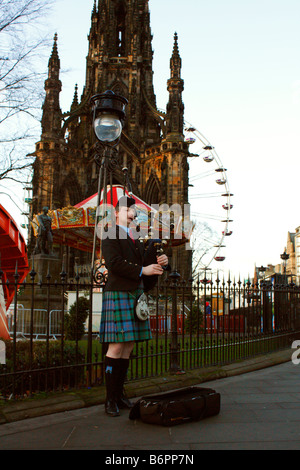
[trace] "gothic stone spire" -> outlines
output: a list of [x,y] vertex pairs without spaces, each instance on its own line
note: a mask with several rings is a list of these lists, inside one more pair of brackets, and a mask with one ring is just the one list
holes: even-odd
[[182,93],[184,89],[184,82],[181,78],[181,72],[182,62],[179,54],[178,41],[178,36],[175,32],[174,39],[174,44],[172,56],[170,62],[171,78],[167,81],[169,96],[169,101],[167,107],[167,115],[166,119],[167,135],[175,137],[175,135],[183,137],[184,115],[184,105],[182,99]]
[[92,14],[92,23],[89,36],[89,50],[87,60],[87,68],[85,93],[95,94],[110,89],[126,97],[129,101],[125,133],[137,143],[144,142],[151,144],[159,140],[160,132],[157,122],[151,118],[152,114],[147,111],[149,102],[151,106],[156,107],[156,100],[153,87],[153,61],[152,40],[148,0],[98,0],[98,9],[94,8]]
[[42,140],[49,138],[56,138],[61,127],[61,112],[59,100],[59,95],[61,91],[62,84],[59,78],[60,68],[60,61],[57,46],[57,34],[55,34],[52,52],[48,64],[48,78],[45,82],[45,90],[46,94],[43,106],[42,125]]

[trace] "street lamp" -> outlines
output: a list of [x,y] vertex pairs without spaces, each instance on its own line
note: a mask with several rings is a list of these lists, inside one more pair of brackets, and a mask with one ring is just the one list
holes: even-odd
[[266,271],[268,269],[266,267],[262,266],[257,268],[258,272],[262,272],[262,273]]
[[263,279],[264,281],[264,274],[267,270],[267,268],[263,266],[257,268],[258,273],[260,273],[260,275]]
[[93,126],[96,137],[102,143],[106,145],[117,144],[120,138],[125,120],[125,108],[128,103],[127,99],[120,95],[115,94],[113,91],[109,90],[101,94],[94,95],[91,99],[93,110]]
[[287,252],[285,250],[284,253],[283,252],[280,256],[283,261],[284,267],[284,274],[286,274],[286,271],[287,261],[289,258],[290,257],[289,254],[285,253]]
[[[93,129],[98,142],[96,146],[95,162],[100,167],[98,183],[98,189],[96,210],[92,259],[92,275],[97,283],[101,285],[105,282],[105,278],[101,275],[102,269],[102,255],[100,246],[100,266],[94,271],[98,218],[100,215],[99,210],[101,199],[101,193],[103,190],[103,207],[105,207],[107,200],[107,187],[109,179],[112,187],[112,178],[111,175],[114,159],[114,153],[117,153],[116,148],[120,140],[126,116],[125,112],[128,101],[126,98],[109,90],[103,93],[94,95],[91,99],[92,109]],[[113,205],[112,194],[112,188],[111,189],[111,205]]]

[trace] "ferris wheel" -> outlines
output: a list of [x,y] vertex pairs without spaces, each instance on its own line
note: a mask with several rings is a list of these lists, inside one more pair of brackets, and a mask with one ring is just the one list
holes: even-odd
[[190,169],[189,174],[189,199],[191,207],[191,219],[195,225],[191,242],[191,246],[194,251],[194,267],[198,271],[215,268],[218,269],[218,263],[222,263],[226,259],[225,255],[226,239],[232,235],[231,224],[233,221],[230,217],[230,212],[233,207],[232,202],[233,195],[230,191],[227,174],[227,170],[223,165],[214,147],[194,126],[185,121],[185,142],[189,144],[189,149],[191,156],[189,160]]

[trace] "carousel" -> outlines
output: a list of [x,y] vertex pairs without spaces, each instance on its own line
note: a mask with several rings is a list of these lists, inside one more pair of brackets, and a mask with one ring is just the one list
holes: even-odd
[[29,268],[26,243],[16,223],[6,209],[0,203],[0,253],[1,257],[0,272],[0,339],[10,339],[6,313],[13,300],[15,295],[15,284],[17,279],[18,285],[24,281],[29,271]]
[[[95,228],[99,227],[100,222],[110,224],[111,222],[111,212],[110,208],[115,207],[118,201],[124,194],[129,196],[129,193],[123,186],[115,185],[112,188],[107,190],[107,199],[104,204],[103,190],[101,194],[100,208],[103,208],[103,215],[101,209],[97,211],[97,194],[93,195],[87,199],[74,206],[68,206],[64,208],[55,210],[49,210],[48,214],[52,220],[53,243],[59,245],[68,246],[86,252],[92,253]],[[148,216],[152,208],[136,196],[130,193],[130,196],[136,200],[139,224],[143,227],[148,224]],[[39,224],[38,214],[33,216],[32,224],[34,235],[37,236]],[[98,220],[96,224],[96,216]]]
[[[193,224],[189,221],[189,217],[185,217],[179,209],[177,213],[172,212],[168,209],[164,210],[157,210],[149,205],[122,185],[115,185],[107,188],[107,194],[105,199],[102,189],[100,200],[100,204],[97,209],[97,203],[98,195],[97,193],[74,206],[69,206],[61,209],[53,210],[49,210],[48,214],[52,220],[52,227],[53,243],[62,246],[66,246],[89,253],[93,253],[94,245],[94,234],[97,233],[96,250],[96,263],[99,267],[99,261],[102,260],[101,265],[105,266],[105,260],[102,259],[101,250],[101,239],[100,232],[112,225],[113,215],[112,213],[119,199],[124,195],[129,196],[135,199],[137,216],[132,227],[136,232],[136,238],[143,239],[146,244],[150,240],[160,240],[163,245],[173,247],[183,245],[189,241],[193,228]],[[32,224],[34,235],[38,237],[39,221],[39,214],[33,216]]]

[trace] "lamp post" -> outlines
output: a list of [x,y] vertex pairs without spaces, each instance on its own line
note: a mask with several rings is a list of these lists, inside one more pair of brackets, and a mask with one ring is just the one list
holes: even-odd
[[113,205],[112,178],[112,170],[117,163],[117,155],[118,153],[116,148],[119,144],[126,115],[125,110],[128,102],[126,98],[107,89],[104,93],[95,95],[91,98],[93,127],[97,142],[95,146],[95,161],[99,168],[97,203],[96,207],[92,257],[91,264],[91,281],[90,304],[90,311],[88,323],[88,336],[87,361],[90,366],[88,369],[88,382],[90,386],[92,373],[91,367],[92,359],[92,334],[93,288],[94,282],[100,286],[104,285],[106,281],[105,272],[102,262],[102,250],[100,241],[100,247],[99,266],[95,267],[95,263],[98,217],[102,215],[99,211],[102,191],[103,189],[103,207],[105,208],[107,200],[107,187],[110,183],[111,191],[111,205]]
[[287,267],[287,262],[290,257],[285,250],[280,256],[283,262],[283,270],[282,283],[281,287],[275,295],[276,299],[276,305],[274,301],[274,305],[275,323],[276,328],[280,329],[285,327],[286,313],[288,310],[287,304],[288,300],[288,293],[286,289],[288,288]]
[[168,279],[171,279],[172,301],[172,306],[171,329],[171,342],[170,353],[171,351],[170,358],[170,372],[173,374],[183,374],[184,372],[180,367],[178,357],[179,352],[178,351],[178,332],[177,317],[178,313],[177,308],[177,283],[180,278],[180,274],[176,271],[171,272]]
[[280,257],[283,261],[284,273],[285,276],[286,274],[286,270],[287,262],[290,256],[286,252],[285,250],[284,253],[281,254]]
[[263,333],[268,333],[270,327],[269,296],[268,298],[267,287],[267,283],[265,279],[265,274],[267,270],[267,268],[263,266],[257,268],[259,273],[262,278],[261,284],[262,306],[262,325],[261,325]]
[[[97,139],[95,161],[100,168],[99,172],[97,202],[95,218],[95,223],[91,271],[94,277],[94,267],[96,247],[97,228],[101,195],[103,189],[103,206],[105,206],[107,201],[107,187],[109,183],[111,187],[111,205],[113,204],[112,195],[112,170],[116,161],[117,152],[116,148],[120,141],[121,136],[126,116],[125,111],[128,103],[127,99],[120,95],[116,94],[109,90],[101,94],[94,95],[91,99],[93,118],[93,127],[95,135]],[[102,283],[104,280],[100,274],[96,282]],[[101,248],[100,249],[100,269],[102,260]],[[108,183],[108,176],[110,180]]]

